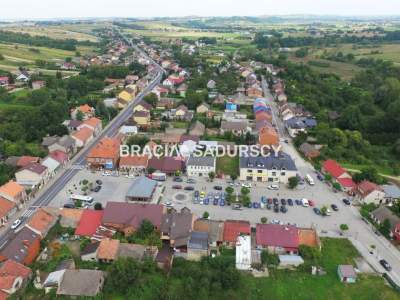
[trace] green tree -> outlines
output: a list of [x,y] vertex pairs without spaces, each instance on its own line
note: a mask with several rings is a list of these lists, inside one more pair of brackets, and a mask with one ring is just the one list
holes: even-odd
[[215,179],[215,172],[209,172],[208,176],[211,182],[212,181]]
[[141,224],[136,234],[140,239],[145,239],[149,236],[154,232],[154,226],[149,220],[145,219],[144,219]]
[[94,209],[97,210],[102,210],[103,208],[102,209],[102,204],[98,202],[96,202],[94,206]]
[[279,258],[277,254],[270,254],[267,250],[263,250],[261,253],[261,260],[263,265],[270,266],[277,266],[279,263]]
[[208,219],[209,218],[209,214],[206,210],[203,214],[203,218],[206,219]]
[[297,186],[299,182],[299,178],[296,176],[292,176],[294,177],[290,177],[288,180],[288,185],[290,189],[295,189]]
[[345,232],[349,230],[349,226],[346,224],[340,224],[340,226],[339,227],[342,232]]
[[328,215],[327,214],[328,209],[327,206],[323,205],[325,206],[322,206],[321,210],[321,214],[324,216]]
[[389,219],[385,219],[382,224],[381,224],[379,228],[381,233],[385,236],[388,237],[390,236],[392,225],[391,227],[391,223]]
[[262,224],[266,224],[268,220],[267,217],[261,217],[261,220],[260,220]]

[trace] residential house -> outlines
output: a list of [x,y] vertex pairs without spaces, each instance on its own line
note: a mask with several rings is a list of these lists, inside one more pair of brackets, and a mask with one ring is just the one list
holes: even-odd
[[156,109],[171,109],[175,107],[177,100],[173,98],[162,98],[157,102],[156,107]]
[[0,76],[0,87],[7,87],[9,84],[9,78],[6,76]]
[[28,284],[30,279],[32,275],[32,270],[29,268],[11,259],[9,259],[2,263],[0,267],[0,299],[6,299],[11,295],[24,288]]
[[222,121],[221,124],[220,133],[223,134],[226,132],[230,132],[234,135],[239,136],[243,135],[250,131],[248,126],[248,122],[246,121]]
[[162,216],[161,231],[161,239],[164,240],[169,241],[170,247],[174,248],[175,252],[180,252],[187,253],[187,245],[193,226],[194,220],[194,216],[188,208],[183,207],[180,212],[173,211],[166,214]]
[[88,128],[92,130],[95,137],[96,136],[102,131],[102,121],[99,119],[95,117],[93,117],[86,120],[80,125],[78,126],[78,130],[82,129],[83,128]]
[[0,197],[0,227],[5,226],[8,222],[11,217],[16,213],[17,209],[17,205],[16,203],[6,199],[2,197]]
[[188,108],[184,105],[180,105],[175,109],[171,109],[169,116],[172,119],[177,120],[190,122],[192,120],[193,116],[193,112],[188,110]]
[[18,159],[17,163],[17,167],[22,168],[23,168],[33,163],[39,163],[40,159],[39,157],[27,156],[22,156]]
[[147,178],[149,177],[143,176],[139,176],[141,177],[136,178],[132,184],[130,186],[127,192],[125,199],[127,202],[132,201],[147,202],[151,202],[153,198],[153,196],[157,186],[157,181]]
[[188,176],[194,176],[199,177],[203,176],[207,177],[209,173],[213,172],[214,174],[216,171],[216,158],[211,156],[201,156],[197,157],[193,156],[190,156],[186,164],[186,171]]
[[39,208],[30,219],[28,223],[25,226],[27,227],[35,233],[37,234],[43,239],[54,225],[55,225],[58,219],[51,211],[46,209],[47,208]]
[[243,235],[249,235],[251,234],[251,230],[250,223],[247,221],[235,220],[227,220],[224,222],[223,237],[223,243],[228,246],[232,247],[236,246],[236,244],[238,236]]
[[193,136],[197,136],[200,137],[204,135],[205,133],[205,129],[206,129],[204,124],[199,121],[196,120],[193,124],[192,123],[189,129],[189,134]]
[[[64,125],[66,128],[67,126],[68,131],[71,132],[78,130],[78,128],[82,123],[84,121],[76,120],[66,120],[61,124]],[[48,145],[47,146],[48,148]]]
[[299,148],[299,151],[308,159],[312,159],[316,158],[320,156],[320,151],[313,145],[306,142],[302,144],[301,144]]
[[23,228],[10,238],[4,246],[0,250],[0,261],[4,261],[10,259],[22,264],[28,265],[34,262],[39,253],[40,249],[40,236],[27,227],[23,227]]
[[64,135],[64,136],[60,138],[57,142],[48,146],[48,151],[51,152],[57,151],[61,151],[65,153],[70,157],[74,154],[77,150],[76,140],[72,137],[68,135]]
[[140,173],[144,172],[147,168],[148,164],[148,156],[146,155],[127,155],[129,156],[124,156],[120,157],[119,165],[119,169],[121,172],[130,174],[131,173]]
[[131,234],[137,230],[141,225],[143,220],[146,219],[150,221],[156,229],[156,230],[160,230],[161,227],[162,217],[165,211],[165,207],[161,205],[155,204],[139,204],[133,203],[113,202],[109,201],[104,209],[104,212],[102,220],[103,225],[120,231],[127,235]]
[[28,82],[30,80],[30,76],[28,72],[24,71],[21,71],[19,75],[16,77],[16,81],[23,82]]
[[61,167],[64,167],[67,163],[69,160],[67,153],[64,152],[59,150],[56,150],[49,153],[49,157],[53,158],[55,160],[59,163]]
[[297,174],[297,169],[295,164],[292,158],[287,154],[283,152],[278,153],[273,153],[259,157],[249,156],[241,156],[239,159],[240,176],[240,180],[246,181],[244,180],[263,182],[267,182],[282,183],[287,184],[290,177],[295,177]]
[[56,293],[58,295],[72,296],[79,297],[93,297],[99,294],[104,284],[104,271],[94,270],[79,269],[73,270],[67,269],[65,271]]
[[28,188],[38,188],[42,186],[48,179],[49,175],[47,167],[37,163],[32,163],[15,173],[15,175],[17,183]]
[[297,227],[291,225],[269,224],[256,224],[256,242],[257,248],[262,249],[268,250],[268,252],[278,254],[297,254],[299,246],[299,232]]
[[126,139],[130,137],[135,136],[138,132],[138,128],[136,126],[124,125],[119,129],[119,132],[122,136],[123,134],[124,139]]
[[75,231],[75,235],[80,236],[91,238],[95,235],[98,228],[101,224],[103,216],[104,211],[102,210],[97,210],[85,209],[82,214],[78,224]]
[[169,89],[161,86],[156,86],[152,91],[152,93],[156,94],[159,100],[160,100],[160,98],[165,96],[169,93]]
[[46,86],[46,82],[42,80],[35,80],[37,81],[33,81],[32,84],[32,89],[35,90],[42,88]]
[[154,108],[151,105],[146,102],[146,101],[143,100],[139,102],[133,107],[133,112],[142,111],[149,112]]
[[120,109],[121,108],[125,107],[128,103],[134,99],[134,96],[128,92],[124,90],[125,91],[120,92],[117,97],[117,105]]
[[84,127],[80,129],[72,134],[71,137],[74,139],[76,147],[80,148],[86,146],[94,137],[94,131],[88,127]]
[[259,134],[259,139],[258,141],[259,145],[264,146],[280,145],[279,144],[279,136],[275,128],[271,127],[267,126],[269,127],[264,127],[260,129]]
[[90,168],[105,169],[113,169],[118,166],[118,162],[120,155],[120,140],[116,138],[105,137],[98,142],[88,153],[86,159],[87,164]]
[[383,185],[381,186],[385,193],[385,202],[388,203],[400,200],[400,189],[397,185],[393,184],[386,184],[388,185]]
[[187,259],[189,260],[196,261],[200,261],[202,257],[206,257],[210,255],[210,253],[208,243],[208,234],[207,232],[195,231],[191,231],[189,239],[187,245]]
[[241,270],[247,271],[251,269],[251,265],[252,261],[251,260],[252,256],[251,243],[251,236],[249,235],[240,234],[237,238],[236,244],[235,259],[235,263],[236,269]]
[[97,260],[102,263],[111,263],[116,260],[117,260],[120,243],[120,241],[115,239],[103,238],[100,242],[99,246],[97,250]]
[[375,183],[365,180],[359,183],[358,183],[356,187],[354,188],[353,192],[355,195],[355,199],[363,203],[374,203],[378,205],[382,203],[385,197],[385,193],[383,189]]
[[208,234],[208,238],[209,244],[212,249],[218,249],[218,247],[222,244],[223,240],[224,226],[224,222],[215,220],[205,219],[202,218],[200,219],[195,220],[193,228],[194,231],[203,232]]
[[142,127],[146,127],[150,126],[151,115],[149,112],[145,111],[136,111],[133,115],[133,119],[137,126]]
[[339,265],[337,271],[340,281],[346,283],[355,283],[357,279],[357,274],[355,271],[353,266],[351,265]]
[[386,219],[390,222],[391,228],[390,236],[395,240],[400,240],[400,217],[399,217],[393,213],[390,209],[385,206],[381,206],[376,209],[370,213],[370,217],[379,225],[385,224],[384,223]]
[[59,211],[59,220],[61,227],[66,228],[76,228],[78,225],[81,219],[84,210],[80,209],[61,208]]
[[207,84],[207,88],[210,89],[215,89],[216,87],[216,82],[213,80],[209,80]]
[[2,197],[10,201],[14,202],[18,206],[22,204],[28,200],[28,197],[25,190],[23,186],[18,183],[14,181],[9,181],[0,187],[0,197]]
[[52,177],[56,174],[57,170],[61,167],[61,164],[55,159],[50,156],[48,156],[42,160],[41,164],[47,168],[48,170],[49,176]]
[[324,161],[321,168],[322,173],[330,175],[332,177],[333,181],[339,183],[342,188],[345,192],[350,192],[357,185],[352,181],[352,176],[341,167],[336,161],[332,160],[328,160]]
[[246,92],[248,97],[257,98],[261,97],[263,96],[263,92],[261,88],[257,86],[254,86],[247,88]]
[[266,121],[272,124],[272,115],[270,111],[266,111],[260,110],[255,113],[255,118],[256,122],[262,121]]
[[100,242],[91,242],[93,243],[89,243],[84,249],[80,251],[80,256],[82,261],[96,261],[97,259],[97,251],[100,244]]
[[180,158],[174,157],[164,157],[160,158],[152,157],[153,158],[149,159],[148,165],[148,169],[151,168],[158,171],[165,173],[168,175],[173,175],[178,172],[183,172],[184,168],[184,163]]
[[85,104],[74,108],[75,109],[72,109],[70,114],[72,119],[77,121],[79,114],[81,114],[82,119],[78,119],[81,120],[86,120],[95,116],[95,109],[87,104]]
[[285,121],[285,127],[291,137],[296,137],[299,133],[303,132],[307,132],[307,128],[308,129],[316,127],[317,123],[315,119],[311,118],[301,117],[294,117]]
[[196,108],[196,112],[200,114],[204,114],[208,112],[210,109],[210,108],[209,104],[208,104],[204,102],[202,103]]

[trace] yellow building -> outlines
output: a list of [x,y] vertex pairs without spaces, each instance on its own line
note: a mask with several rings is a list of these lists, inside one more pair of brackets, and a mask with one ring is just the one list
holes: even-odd
[[136,122],[137,126],[144,127],[145,127],[149,126],[150,122],[150,113],[146,111],[136,111],[133,116],[133,120]]
[[131,94],[126,91],[123,91],[118,94],[118,106],[121,108],[125,107],[128,103],[134,99],[134,95]]

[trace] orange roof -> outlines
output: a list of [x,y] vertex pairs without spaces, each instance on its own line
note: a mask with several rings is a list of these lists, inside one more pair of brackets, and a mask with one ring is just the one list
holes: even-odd
[[82,128],[76,132],[72,134],[73,137],[81,141],[86,142],[93,134],[93,130],[87,127],[84,127]]
[[78,107],[78,109],[83,113],[88,113],[92,112],[93,108],[87,104],[85,104]]
[[120,140],[113,138],[106,138],[108,137],[104,138],[98,142],[94,148],[92,148],[88,155],[89,158],[117,158],[119,155]]
[[7,290],[12,289],[14,282],[17,277],[22,277],[23,279],[27,279],[31,273],[31,269],[21,264],[16,262],[13,260],[8,260],[4,262],[0,268],[0,289],[5,290]]
[[50,226],[52,226],[53,222],[55,221],[55,217],[44,209],[42,208],[37,211],[29,221],[27,224],[31,229],[35,230],[40,233],[41,233],[42,236],[47,232]]
[[103,260],[114,260],[117,258],[120,242],[119,240],[111,239],[105,238],[107,239],[102,239],[98,248],[97,258]]
[[0,217],[3,217],[7,215],[16,205],[15,203],[4,198],[0,197]]
[[279,137],[275,129],[271,127],[264,127],[260,130],[259,137],[259,144],[262,145],[275,145],[279,144]]
[[83,213],[83,210],[81,209],[62,208],[61,208],[59,214],[63,217],[74,220],[74,221],[79,222]]
[[95,117],[91,117],[93,118],[89,118],[89,119],[84,121],[83,124],[85,124],[94,128],[98,126],[100,123],[101,125],[101,120]]
[[318,237],[316,232],[314,229],[300,228],[299,229],[299,245],[306,245],[311,247],[315,247],[318,246]]
[[148,156],[146,155],[130,155],[128,156],[124,156],[120,158],[120,162],[119,165],[122,166],[142,166],[147,167],[148,163]]
[[9,182],[1,186],[0,187],[0,193],[8,195],[12,197],[15,197],[24,191],[24,189],[21,185],[14,181],[9,181]]
[[39,157],[27,156],[21,156],[17,162],[17,166],[20,167],[24,167],[30,164],[31,163],[37,163],[39,161]]

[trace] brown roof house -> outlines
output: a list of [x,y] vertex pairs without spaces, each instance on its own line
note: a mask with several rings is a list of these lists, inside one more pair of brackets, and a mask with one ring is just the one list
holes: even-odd
[[10,218],[16,213],[17,209],[17,204],[2,197],[0,197],[0,227],[1,227],[7,224]]
[[52,213],[44,208],[39,208],[36,212],[31,218],[27,224],[25,225],[34,232],[40,235],[42,239],[46,236],[50,229],[54,226],[57,221],[57,217]]
[[75,296],[88,297],[93,297],[100,293],[103,287],[104,283],[104,275],[103,271],[95,270],[90,270],[82,269],[74,270],[66,269],[64,274],[57,290],[57,295]]
[[102,224],[107,227],[110,227],[114,229],[122,232],[126,235],[130,235],[137,230],[145,219],[151,222],[156,229],[160,230],[161,225],[162,221],[162,217],[165,211],[165,207],[161,205],[153,204],[140,204],[132,203],[112,202],[108,202],[105,208],[102,220]]
[[169,241],[171,247],[177,252],[186,252],[187,248],[187,243],[190,237],[190,234],[192,230],[194,221],[194,216],[188,208],[184,207],[178,212],[173,211],[164,215],[163,216],[161,227],[161,239]]
[[299,150],[305,157],[309,159],[313,159],[320,156],[320,151],[316,149],[314,145],[308,143],[304,143],[300,145]]
[[196,108],[196,112],[202,114],[203,114],[207,113],[210,109],[210,105],[204,102],[202,103]]
[[118,253],[120,244],[120,240],[104,238],[100,242],[99,246],[97,250],[97,260],[100,262],[106,263],[110,263],[114,261],[118,258]]
[[199,121],[195,121],[190,127],[189,129],[189,133],[190,135],[199,136],[199,137],[204,135],[205,133],[205,125]]
[[38,188],[41,186],[48,180],[49,176],[48,168],[40,164],[36,163],[31,163],[16,173],[15,175],[17,183],[28,188],[35,189],[33,188]]
[[226,132],[230,132],[235,135],[238,136],[240,136],[247,133],[249,130],[247,121],[222,121],[220,130],[221,134],[224,134]]
[[205,219],[201,218],[202,219],[197,219],[194,223],[193,231],[203,232],[207,233],[210,246],[213,248],[217,248],[223,242],[224,222],[221,221]]
[[13,260],[6,260],[0,267],[0,299],[6,299],[10,295],[14,294],[19,290],[25,287],[32,275],[31,269]]
[[14,181],[9,181],[0,187],[0,197],[2,197],[17,204],[18,205],[23,204],[28,198],[25,190],[23,186]]

